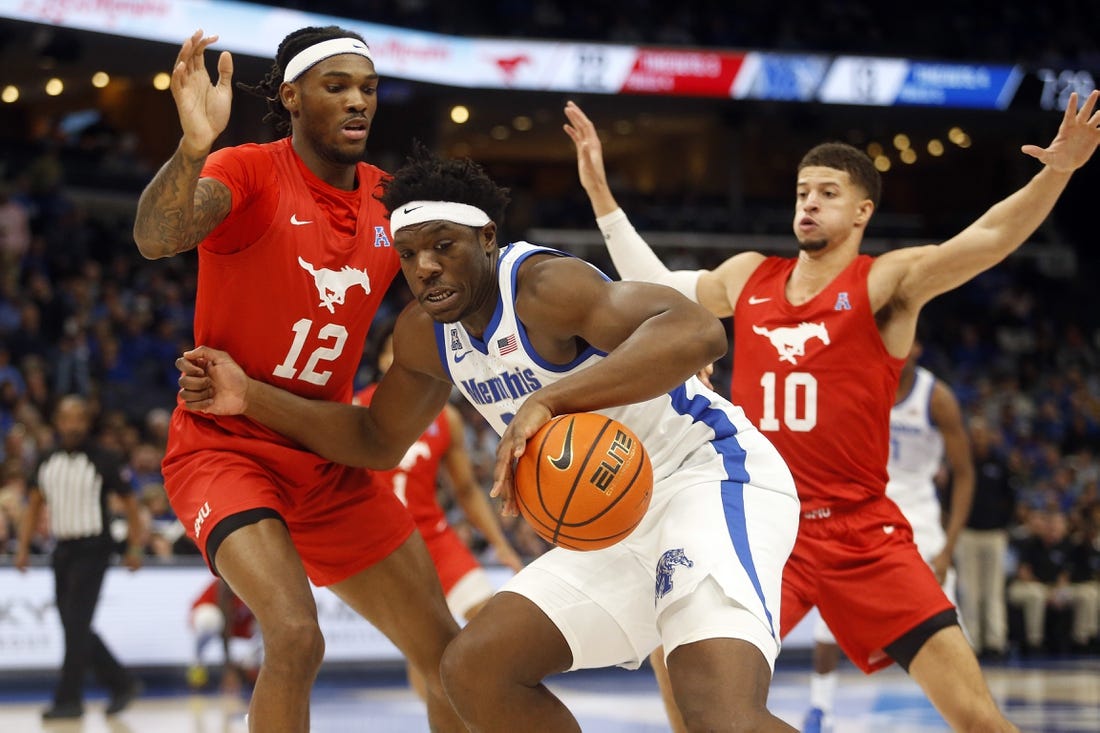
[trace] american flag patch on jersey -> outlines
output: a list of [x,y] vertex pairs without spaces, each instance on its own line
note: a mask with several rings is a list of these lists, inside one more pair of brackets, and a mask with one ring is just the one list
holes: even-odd
[[509,336],[497,340],[497,347],[500,355],[505,355],[516,351],[518,347],[518,342],[516,334],[510,334]]

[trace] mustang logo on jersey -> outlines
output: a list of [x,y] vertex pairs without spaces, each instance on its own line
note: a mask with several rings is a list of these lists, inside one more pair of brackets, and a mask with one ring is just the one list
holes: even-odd
[[658,562],[656,572],[656,583],[655,592],[656,600],[664,597],[673,587],[672,574],[677,566],[694,567],[694,562],[687,558],[683,548],[674,548],[663,553]]
[[313,276],[315,285],[321,301],[318,305],[327,308],[330,313],[335,313],[334,305],[344,304],[347,291],[354,286],[361,286],[366,294],[370,294],[371,290],[369,276],[365,270],[358,270],[346,265],[339,271],[324,268],[316,269],[312,264],[299,257],[298,261],[301,267]]
[[502,372],[492,378],[485,380],[469,379],[461,380],[460,385],[470,398],[477,404],[487,405],[507,399],[517,399],[538,389],[543,386],[531,368],[515,367],[512,371]]
[[823,322],[814,323],[810,322],[802,322],[796,327],[780,327],[773,330],[753,325],[753,332],[766,337],[777,350],[780,361],[786,361],[792,364],[797,364],[795,357],[805,356],[805,345],[808,340],[815,337],[822,341],[825,346],[829,345],[830,341],[828,333]]

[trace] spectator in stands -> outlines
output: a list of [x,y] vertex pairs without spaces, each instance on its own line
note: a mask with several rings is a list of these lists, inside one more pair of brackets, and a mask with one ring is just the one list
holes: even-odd
[[144,426],[146,436],[150,442],[163,451],[167,443],[167,438],[171,417],[171,412],[166,408],[160,407],[151,409],[146,415]]
[[1019,551],[1019,563],[1015,578],[1008,587],[1008,602],[1022,608],[1025,635],[1023,651],[1026,655],[1041,649],[1046,641],[1045,630],[1048,607],[1059,610],[1072,608],[1074,601],[1070,585],[1070,561],[1071,549],[1067,536],[1067,518],[1060,511],[1039,511],[1033,513],[1033,534],[1022,542]]
[[164,479],[160,467],[164,451],[153,444],[142,442],[131,450],[129,460],[125,470],[125,474],[135,495],[142,496],[146,486],[151,485],[158,486],[163,490]]
[[0,464],[0,556],[15,552],[18,528],[20,524],[27,491],[22,469],[18,461],[6,460]]
[[1078,652],[1100,652],[1100,501],[1082,509],[1082,525],[1072,543],[1070,580],[1074,601],[1076,606],[1073,633],[1074,649]]
[[959,577],[959,604],[963,623],[980,658],[998,660],[1005,659],[1007,648],[1007,624],[1004,594],[1006,573],[1005,562],[1008,549],[1008,528],[1015,516],[1015,495],[1007,462],[1000,451],[999,438],[984,417],[974,416],[968,422],[975,469],[975,486],[973,504],[967,524],[959,535],[955,556]]
[[13,286],[18,280],[22,260],[30,245],[30,221],[28,209],[17,199],[11,196],[10,184],[3,182],[0,186],[0,281]]

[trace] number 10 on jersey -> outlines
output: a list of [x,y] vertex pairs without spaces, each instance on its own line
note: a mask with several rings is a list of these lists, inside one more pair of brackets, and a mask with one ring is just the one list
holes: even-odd
[[[789,372],[784,379],[782,387],[782,423],[789,430],[796,432],[809,432],[817,425],[817,380],[812,374],[801,372]],[[762,414],[759,425],[760,431],[773,432],[780,429],[777,404],[777,374],[773,372],[765,372],[761,378],[760,384],[763,389]]]

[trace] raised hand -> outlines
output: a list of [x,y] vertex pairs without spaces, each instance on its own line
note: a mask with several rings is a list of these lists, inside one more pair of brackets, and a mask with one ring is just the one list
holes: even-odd
[[571,101],[566,104],[564,111],[569,123],[563,125],[564,130],[572,140],[576,148],[579,179],[589,197],[596,215],[600,216],[612,212],[618,207],[611,193],[607,180],[601,144],[597,130],[591,121],[575,103]]
[[1100,98],[1100,91],[1094,90],[1078,110],[1078,96],[1075,92],[1070,95],[1064,115],[1055,139],[1045,148],[1033,145],[1023,145],[1021,151],[1035,158],[1053,170],[1065,173],[1072,172],[1086,163],[1093,154],[1100,142],[1100,111],[1096,111],[1097,102]]
[[199,346],[177,358],[175,365],[182,372],[178,382],[180,387],[179,394],[185,409],[217,415],[231,415],[242,414],[247,406],[247,393],[250,380],[238,364],[225,352],[203,346]]
[[223,51],[218,58],[218,79],[216,84],[212,84],[205,65],[204,50],[219,39],[217,35],[204,37],[201,28],[184,42],[177,57],[172,73],[170,88],[176,105],[183,132],[183,142],[194,150],[206,154],[228,123],[231,108],[233,63],[229,51]]

